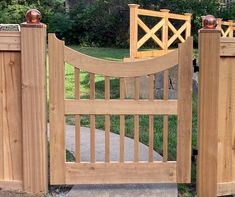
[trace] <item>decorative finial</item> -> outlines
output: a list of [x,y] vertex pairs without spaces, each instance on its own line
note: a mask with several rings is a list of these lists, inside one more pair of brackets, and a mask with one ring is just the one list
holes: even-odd
[[208,15],[206,16],[202,16],[203,29],[216,29],[217,23],[217,22],[216,18],[212,15]]
[[40,23],[42,16],[40,12],[36,9],[31,9],[27,11],[25,16],[26,18],[26,22],[29,23],[37,24]]
[[22,22],[21,27],[41,27],[46,26],[40,22],[42,18],[42,16],[40,12],[41,11],[39,11],[36,9],[31,9],[27,11],[25,16],[26,20],[27,21],[23,23]]

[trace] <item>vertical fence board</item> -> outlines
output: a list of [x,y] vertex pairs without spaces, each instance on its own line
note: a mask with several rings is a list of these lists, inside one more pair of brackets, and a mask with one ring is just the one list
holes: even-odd
[[[92,114],[90,116],[90,159],[91,163],[95,163],[95,116],[96,115]],[[93,100],[95,99],[95,74],[91,73],[90,74],[90,99]]]
[[[120,115],[120,162],[124,162],[124,145],[125,129],[125,117],[124,115]],[[120,78],[120,100],[123,100],[125,98],[124,79],[125,78]]]
[[[149,115],[149,162],[153,162],[154,158],[153,159],[154,145],[154,115]],[[149,78],[149,100],[154,100],[154,75],[150,75]]]
[[[139,115],[134,115],[134,162],[138,162],[139,160]],[[139,100],[140,88],[140,81],[138,77],[136,77],[135,80],[135,100]]]
[[1,52],[0,55],[0,92],[1,90],[0,97],[0,137],[0,153],[1,159],[0,164],[0,180],[22,180],[23,175],[22,168],[22,140],[21,117],[21,83],[20,52]]
[[[108,162],[110,161],[110,117],[109,115],[105,115],[105,161]],[[110,98],[110,77],[107,77],[106,75],[105,80],[105,100],[109,100]]]
[[1,159],[0,160],[0,180],[3,180],[4,178],[4,149],[3,144],[4,146],[3,137],[3,116],[4,118],[3,109],[3,86],[4,88],[3,79],[4,79],[3,76],[4,57],[4,53],[2,52],[0,52],[0,158],[3,158]]
[[177,180],[179,183],[182,182],[191,183],[191,151],[192,129],[192,71],[193,49],[193,38],[191,37],[183,44],[179,44],[179,54],[178,77],[178,122],[177,129],[178,127],[177,134]]
[[[81,125],[80,124],[80,117],[81,119],[80,115],[75,115],[75,158],[77,163],[81,162],[80,161],[80,129]],[[75,69],[75,97],[78,101],[80,98],[80,69],[76,68]]]
[[65,163],[66,159],[65,154],[65,131],[64,125],[65,121],[64,114],[64,96],[65,86],[64,81],[65,76],[64,54],[64,42],[57,40],[54,34],[49,34],[48,40],[49,42],[48,46],[49,50],[49,79],[50,89],[49,87],[50,95],[50,156],[51,160],[50,165],[50,174],[51,172],[50,183],[53,184],[63,184],[65,181]]

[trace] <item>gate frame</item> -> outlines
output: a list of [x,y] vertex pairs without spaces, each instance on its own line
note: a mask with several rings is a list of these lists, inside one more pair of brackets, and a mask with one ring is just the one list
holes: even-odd
[[[193,40],[191,36],[186,42],[179,45],[179,49],[168,54],[154,59],[137,62],[113,62],[90,57],[73,50],[65,46],[63,41],[58,40],[54,34],[49,34],[49,62],[50,84],[50,133],[51,145],[50,149],[51,161],[51,184],[81,184],[142,183],[164,183],[168,182],[175,183],[190,183],[191,179],[191,158],[192,102],[192,76]],[[128,163],[126,162],[114,163],[107,160],[103,163],[96,163],[94,155],[94,134],[95,130],[94,121],[95,114],[111,115],[111,113],[104,110],[101,106],[108,104],[111,108],[113,113],[120,115],[127,114],[126,110],[122,113],[118,108],[114,106],[115,102],[123,102],[123,105],[127,106],[127,102],[133,102],[135,107],[141,103],[137,94],[134,100],[119,100],[111,102],[108,97],[101,101],[95,100],[94,93],[94,74],[100,74],[104,75],[106,79],[110,77],[119,77],[124,79],[126,77],[133,77],[137,78],[144,75],[152,75],[156,72],[171,68],[179,63],[179,93],[178,101],[162,100],[145,100],[142,102],[148,102],[153,104],[155,112],[145,113],[149,115],[156,113],[156,103],[158,103],[160,108],[158,109],[162,115],[171,114],[171,110],[164,107],[169,102],[173,103],[178,102],[177,109],[174,113],[178,114],[177,151],[177,162],[154,162],[152,161],[144,163],[139,162],[137,154],[139,145],[135,143],[135,147],[134,162]],[[77,116],[84,114],[90,115],[91,121],[91,163],[80,163],[80,159],[76,159],[75,163],[66,162],[65,155],[65,119],[64,115],[73,114]],[[65,62],[73,65],[79,71],[81,69],[90,73],[91,88],[90,99],[85,101],[76,96],[75,100],[65,100],[64,97],[65,86],[64,82]],[[135,110],[132,114],[135,114],[135,132],[137,132],[138,118],[143,112]],[[76,131],[76,143],[79,143],[80,135],[79,128]],[[151,174],[153,170],[159,170],[159,176]],[[88,111],[86,113],[86,108],[80,106],[86,103]],[[156,66],[156,62],[161,62],[161,65]],[[136,85],[137,92],[139,92],[139,85]],[[80,144],[74,145],[79,148]],[[165,66],[163,60],[167,61]],[[146,110],[148,105],[142,109]],[[176,57],[178,60],[171,60]],[[138,142],[136,137],[134,142]],[[106,154],[110,151],[106,149]],[[79,152],[74,154],[79,156]],[[108,85],[110,83],[104,82]],[[109,69],[105,68],[109,66]]]

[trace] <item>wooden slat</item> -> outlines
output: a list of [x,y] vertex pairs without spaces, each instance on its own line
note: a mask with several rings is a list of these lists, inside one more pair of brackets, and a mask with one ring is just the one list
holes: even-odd
[[[217,196],[217,164],[218,142],[218,110],[219,100],[218,102],[219,80],[218,78],[219,74],[219,64],[220,42],[220,30],[200,30],[199,40],[200,62],[199,102],[199,129],[198,152],[198,176],[197,174],[198,187],[197,188],[199,196]],[[185,150],[185,147],[181,147]]]
[[[159,17],[161,18],[165,17],[165,13],[157,11],[148,10],[144,9],[138,9],[138,15],[148,16],[155,17]],[[169,17],[170,19],[183,20],[187,20],[188,18],[188,16],[184,15],[169,13]]]
[[11,180],[0,180],[0,188],[6,190],[18,190],[22,191],[23,189],[23,182],[19,180],[13,180],[15,181]]
[[2,52],[0,52],[0,158],[3,158],[0,161],[0,180],[3,180],[4,178],[4,143],[3,139],[4,135],[3,131],[4,131],[3,129],[4,125],[3,127],[4,109],[3,103],[4,93],[4,83],[5,79],[3,74],[4,72],[4,63],[5,65],[4,57],[4,53]]
[[234,57],[235,55],[235,38],[231,39],[233,40],[230,39],[231,42],[223,42],[224,40],[225,39],[221,40],[220,49],[220,56]]
[[155,182],[162,183],[176,183],[176,162],[169,162],[165,163],[159,162],[149,163],[145,162],[141,163],[136,163],[130,162],[132,163],[98,163],[94,164],[86,163],[78,163],[80,164],[72,163],[66,163],[66,180],[64,184],[115,184],[122,183],[120,184],[131,183],[157,183]]
[[[47,93],[46,86],[46,27],[44,24],[41,28],[27,27],[21,27],[21,50],[22,92],[22,110],[23,156],[23,163],[24,191],[34,193],[42,193],[47,191],[48,185],[48,149],[47,136],[46,134],[47,130],[46,93]],[[54,56],[60,55],[59,53]]]
[[[219,89],[220,91],[219,96],[218,119],[219,120],[218,127],[218,140],[219,144],[218,149],[218,153],[217,180],[219,183],[223,183],[235,181],[235,156],[234,152],[235,144],[235,86],[233,85],[235,82],[235,76],[234,57],[220,57],[219,82]],[[232,194],[234,193],[229,193]]]
[[[105,161],[108,162],[110,161],[110,117],[109,115],[105,115]],[[110,79],[109,77],[105,77],[105,100],[109,100],[110,98]]]
[[163,19],[158,23],[151,29],[148,28],[143,21],[139,18],[137,20],[139,25],[146,33],[147,34],[143,36],[137,43],[137,48],[139,49],[143,44],[149,40],[149,38],[152,38],[156,44],[160,46],[163,50],[164,47],[162,41],[154,34],[163,26],[164,22],[164,19]]
[[178,38],[182,43],[185,42],[185,39],[181,36],[182,32],[186,29],[187,25],[187,22],[183,23],[185,24],[181,26],[179,30],[176,30],[176,29],[169,20],[168,25],[170,29],[171,29],[174,34],[169,40],[168,43],[168,47],[170,47],[174,41]]
[[[90,117],[90,159],[91,163],[95,163],[95,115],[92,113],[85,113],[87,114],[91,114]],[[95,98],[95,74],[91,73],[90,74],[90,100],[94,100]]]
[[178,114],[177,137],[177,182],[191,183],[191,152],[192,130],[192,76],[193,70],[192,72],[193,65],[192,67],[193,57],[193,37],[189,37],[186,42],[179,45],[179,51],[180,51],[179,55],[178,76]]
[[65,88],[64,79],[65,75],[64,71],[65,67],[64,62],[64,51],[63,53],[64,46],[64,42],[59,41],[53,34],[49,34],[49,42],[48,46],[49,50],[49,76],[50,108],[50,175],[51,173],[50,180],[50,184],[62,184],[65,180],[65,176],[64,165],[66,160],[65,155],[65,137],[64,124],[65,120],[64,115],[64,94]]
[[170,52],[174,50],[166,50],[168,51],[162,50],[148,50],[146,51],[138,51],[136,57],[137,58],[138,58],[137,60],[146,58],[155,57],[159,57],[169,53]]
[[[124,115],[120,115],[120,162],[124,162],[124,145],[125,129],[125,117]],[[125,98],[125,89],[124,78],[120,78],[120,100],[124,100]]]
[[[134,115],[134,162],[138,162],[139,160],[139,115]],[[140,90],[140,83],[139,78],[135,78],[135,98],[133,98],[137,101],[139,100]]]
[[[163,118],[163,160],[165,163],[168,159],[168,117],[166,114]],[[164,92],[163,99],[167,101],[168,100],[169,86],[169,71],[167,70],[165,71],[164,72]]]
[[233,194],[235,194],[235,181],[231,182],[229,182],[219,183],[217,185],[217,196],[225,196]]
[[0,47],[1,51],[20,51],[21,49],[21,33],[19,32],[0,32]]
[[70,64],[76,67],[91,73],[94,73],[106,76],[115,77],[137,77],[157,73],[163,71],[172,67],[178,63],[178,50],[175,50],[163,56],[151,59],[135,62],[118,62],[103,60],[91,57],[83,54],[67,47],[65,47],[65,61]]
[[[149,162],[153,162],[154,158],[153,155],[154,151],[153,147],[154,149],[154,115],[149,115]],[[154,100],[154,75],[150,75],[149,78],[149,100]]]
[[78,114],[83,115],[90,114],[103,115],[101,114],[116,115],[133,115],[137,114],[142,115],[151,115],[157,114],[162,115],[166,114],[171,115],[176,115],[177,113],[177,100],[165,100],[167,101],[159,100],[150,101],[148,100],[130,100],[132,99],[124,100],[97,100],[99,99],[93,100],[89,100],[83,99],[81,100],[65,100],[65,115],[74,114]]
[[21,81],[21,67],[20,52],[0,52],[0,159],[0,180],[23,180],[23,168],[22,137],[22,110],[21,106],[22,102],[22,97],[21,88],[22,90]]
[[[75,158],[77,163],[81,162],[80,161],[80,129],[81,125],[80,124],[80,115],[75,115]],[[75,96],[76,100],[79,100],[80,98],[80,69],[76,68],[75,69]]]

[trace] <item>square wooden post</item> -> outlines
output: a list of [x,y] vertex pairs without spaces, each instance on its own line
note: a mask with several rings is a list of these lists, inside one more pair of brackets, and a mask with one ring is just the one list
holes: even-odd
[[200,67],[199,86],[199,120],[198,143],[198,150],[197,191],[199,197],[213,197],[217,196],[217,166],[218,144],[218,124],[219,92],[219,72],[220,50],[220,41],[221,33],[219,29],[211,28],[210,23],[206,23],[209,21],[207,17],[203,20],[208,20],[204,23],[205,27],[199,31],[199,63]]
[[130,12],[130,57],[132,60],[136,58],[137,54],[138,46],[137,48],[138,36],[138,24],[137,20],[138,16],[138,11],[139,5],[137,4],[129,4]]
[[47,192],[48,182],[48,174],[47,133],[47,128],[46,97],[46,66],[45,62],[46,30],[46,26],[40,22],[41,14],[36,10],[29,10],[26,15],[27,21],[26,23],[21,24],[21,42],[22,86],[22,118],[23,140],[23,187],[24,191],[36,194],[39,193],[43,193]]

